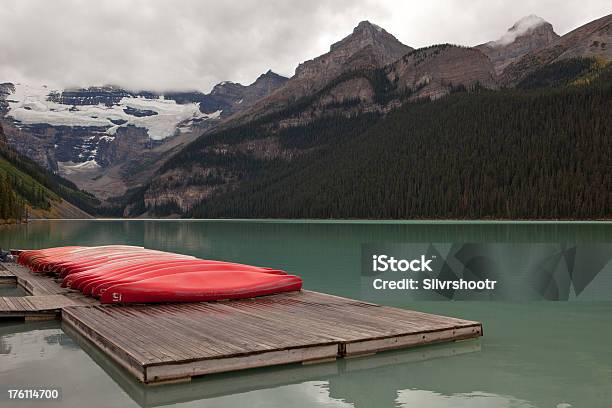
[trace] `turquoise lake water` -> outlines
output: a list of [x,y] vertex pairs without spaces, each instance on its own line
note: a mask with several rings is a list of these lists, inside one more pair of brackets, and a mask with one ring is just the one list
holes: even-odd
[[[389,305],[481,321],[484,326],[484,337],[480,340],[382,353],[369,357],[310,366],[296,365],[201,377],[188,384],[145,388],[58,322],[28,324],[13,322],[0,323],[0,384],[15,387],[45,386],[62,388],[62,403],[20,403],[6,406],[128,407],[147,406],[212,407],[530,407],[612,407],[612,302],[602,301],[549,302],[435,301],[394,300]],[[585,244],[612,243],[612,223],[596,223],[340,222],[208,221],[117,221],[36,221],[26,225],[0,227],[0,248],[35,248],[71,244],[92,245],[124,243],[212,258],[281,268],[302,276],[307,289],[356,298],[361,298],[360,266],[361,244],[371,242],[425,242],[574,243]],[[17,288],[0,286],[0,296],[21,295]],[[0,397],[0,407],[9,404]]]

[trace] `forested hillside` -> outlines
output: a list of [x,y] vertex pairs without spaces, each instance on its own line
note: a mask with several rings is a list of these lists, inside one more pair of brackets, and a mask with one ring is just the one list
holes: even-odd
[[[612,218],[612,72],[591,61],[574,60],[546,67],[546,71],[536,72],[523,82],[522,89],[458,91],[437,101],[424,101],[405,105],[374,124],[370,122],[346,129],[341,126],[335,128],[328,118],[324,138],[319,132],[295,129],[278,133],[289,135],[287,143],[305,143],[310,151],[291,160],[260,161],[255,165],[244,160],[244,172],[257,175],[217,191],[188,214],[195,217],[352,218],[485,218],[542,219],[572,218],[587,219]],[[182,156],[182,160],[190,161],[196,158]],[[338,123],[344,124],[349,119],[343,118]]]
[[94,197],[81,191],[70,182],[42,168],[30,159],[16,152],[7,145],[0,126],[0,220],[11,220],[16,221],[24,219],[29,216],[40,217],[87,217],[89,213],[93,213],[98,202]]

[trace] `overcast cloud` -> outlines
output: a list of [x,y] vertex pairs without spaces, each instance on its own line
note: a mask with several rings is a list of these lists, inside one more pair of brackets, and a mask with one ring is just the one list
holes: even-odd
[[269,69],[288,76],[292,75],[298,63],[328,51],[330,44],[348,35],[359,21],[367,19],[383,27],[405,44],[416,47],[445,42],[473,45],[499,38],[518,18],[534,13],[551,22],[558,34],[563,34],[587,22],[610,13],[609,0],[555,1],[543,0],[522,0],[508,1],[486,0],[459,1],[451,0],[405,1],[339,0],[328,1],[306,0],[253,1],[157,0],[0,0],[0,82],[34,82],[63,87],[114,84],[137,90],[200,90],[208,92],[213,85],[226,79],[247,84]]

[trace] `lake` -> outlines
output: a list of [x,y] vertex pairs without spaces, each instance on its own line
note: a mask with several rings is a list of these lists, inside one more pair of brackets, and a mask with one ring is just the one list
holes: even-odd
[[[609,407],[612,400],[612,301],[531,302],[471,301],[419,301],[395,298],[381,303],[484,322],[484,336],[481,340],[382,353],[369,357],[310,366],[288,366],[201,377],[188,384],[157,387],[144,387],[59,323],[0,323],[0,384],[16,387],[37,386],[62,387],[63,401],[55,406],[82,407],[85,400],[89,406],[122,407],[152,406],[209,407],[429,407]],[[305,288],[355,298],[362,298],[360,275],[361,244],[372,242],[413,242],[566,243],[593,244],[612,243],[612,223],[528,222],[355,222],[288,221],[87,220],[83,221],[34,221],[30,225],[0,226],[0,248],[38,248],[63,245],[129,244],[211,258],[280,268],[303,277]],[[19,289],[0,287],[0,296],[21,295]],[[19,403],[14,406],[43,406],[39,403]]]

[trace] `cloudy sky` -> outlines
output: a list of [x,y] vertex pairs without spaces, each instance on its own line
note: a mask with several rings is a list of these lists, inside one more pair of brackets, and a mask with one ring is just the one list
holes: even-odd
[[550,0],[469,0],[388,1],[358,0],[235,0],[212,1],[200,0],[0,0],[0,82],[37,82],[59,87],[115,84],[132,89],[163,90],[209,90],[216,82],[230,80],[247,84],[269,69],[290,76],[298,63],[328,51],[330,44],[348,35],[359,21],[367,19],[383,27],[405,44],[416,47],[445,42],[473,45],[499,38],[518,18],[534,13],[551,22],[558,34],[563,34],[587,22],[610,13],[609,0],[554,1]]

